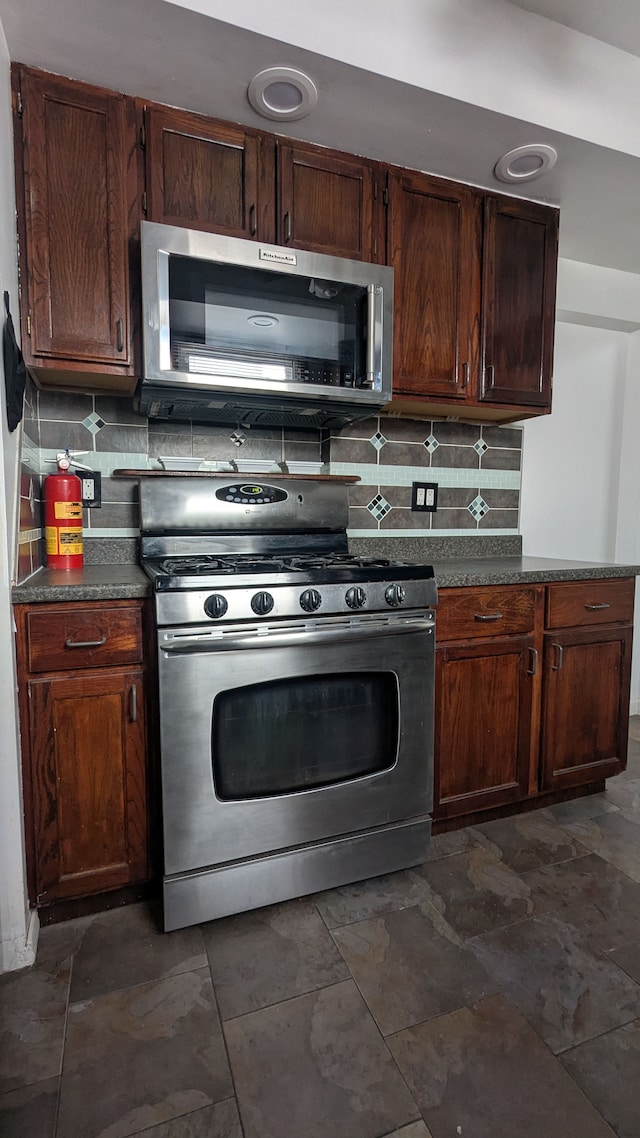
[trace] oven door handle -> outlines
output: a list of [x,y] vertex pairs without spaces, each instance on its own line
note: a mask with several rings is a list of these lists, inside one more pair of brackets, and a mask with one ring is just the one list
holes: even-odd
[[285,632],[267,632],[260,634],[246,634],[230,633],[210,638],[206,635],[181,635],[173,641],[160,644],[161,651],[172,655],[232,651],[271,647],[279,648],[300,645],[336,643],[395,635],[407,635],[433,630],[436,622],[430,616],[405,622],[401,621],[378,625],[350,625],[339,628],[292,629]]

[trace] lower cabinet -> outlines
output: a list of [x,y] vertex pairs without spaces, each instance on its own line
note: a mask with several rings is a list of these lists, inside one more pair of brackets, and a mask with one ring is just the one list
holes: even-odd
[[39,904],[97,893],[141,882],[148,877],[148,816],[145,670],[142,661],[142,615],[140,602],[103,602],[87,607],[81,604],[20,606],[16,609],[28,865],[33,902]]
[[436,676],[435,769],[434,819],[460,817],[560,790],[587,785],[620,772],[626,766],[634,589],[633,578],[519,587],[509,586],[440,590]]

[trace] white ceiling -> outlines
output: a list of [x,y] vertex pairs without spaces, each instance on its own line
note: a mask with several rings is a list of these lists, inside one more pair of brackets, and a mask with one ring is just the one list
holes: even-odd
[[[529,142],[548,142],[558,148],[559,160],[551,174],[531,183],[523,195],[561,205],[561,254],[568,258],[640,274],[640,225],[637,204],[640,179],[640,61],[616,43],[620,39],[640,52],[640,0],[444,0],[308,0],[235,0],[233,7],[225,0],[0,0],[0,17],[12,59],[133,94],[269,130],[274,127],[257,116],[246,99],[246,84],[259,69],[276,64],[302,67],[314,77],[321,97],[311,117],[279,128],[281,133],[504,191],[492,173],[497,158],[508,149]],[[598,30],[606,40],[588,39]],[[548,22],[552,12],[562,24]]]
[[640,0],[510,0],[513,6],[542,16],[625,51],[640,57]]

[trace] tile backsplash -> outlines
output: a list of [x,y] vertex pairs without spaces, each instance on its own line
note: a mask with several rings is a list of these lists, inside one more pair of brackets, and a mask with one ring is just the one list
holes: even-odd
[[[325,436],[315,431],[218,427],[197,423],[168,423],[139,416],[128,399],[36,390],[30,380],[27,385],[23,429],[18,578],[21,582],[42,563],[41,479],[55,468],[55,453],[66,448],[87,453],[79,461],[102,474],[102,508],[84,511],[84,538],[136,538],[139,531],[136,480],[111,476],[116,468],[157,468],[159,455],[229,461],[239,457],[265,460],[265,464],[292,460],[323,460],[325,473],[356,475],[362,480],[351,488],[350,533],[352,537],[507,535],[518,533],[522,431],[518,428],[376,416]],[[438,483],[438,508],[435,514],[410,512],[411,484],[415,479]]]

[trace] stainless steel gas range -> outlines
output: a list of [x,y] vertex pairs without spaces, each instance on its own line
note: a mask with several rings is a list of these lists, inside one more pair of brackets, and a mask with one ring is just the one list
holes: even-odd
[[153,583],[157,626],[164,847],[164,915],[169,930],[406,867],[425,859],[431,829],[433,728],[433,687],[436,590],[432,568],[349,556],[347,544],[348,489],[344,481],[267,477],[212,477],[150,477],[141,481],[142,564]]

